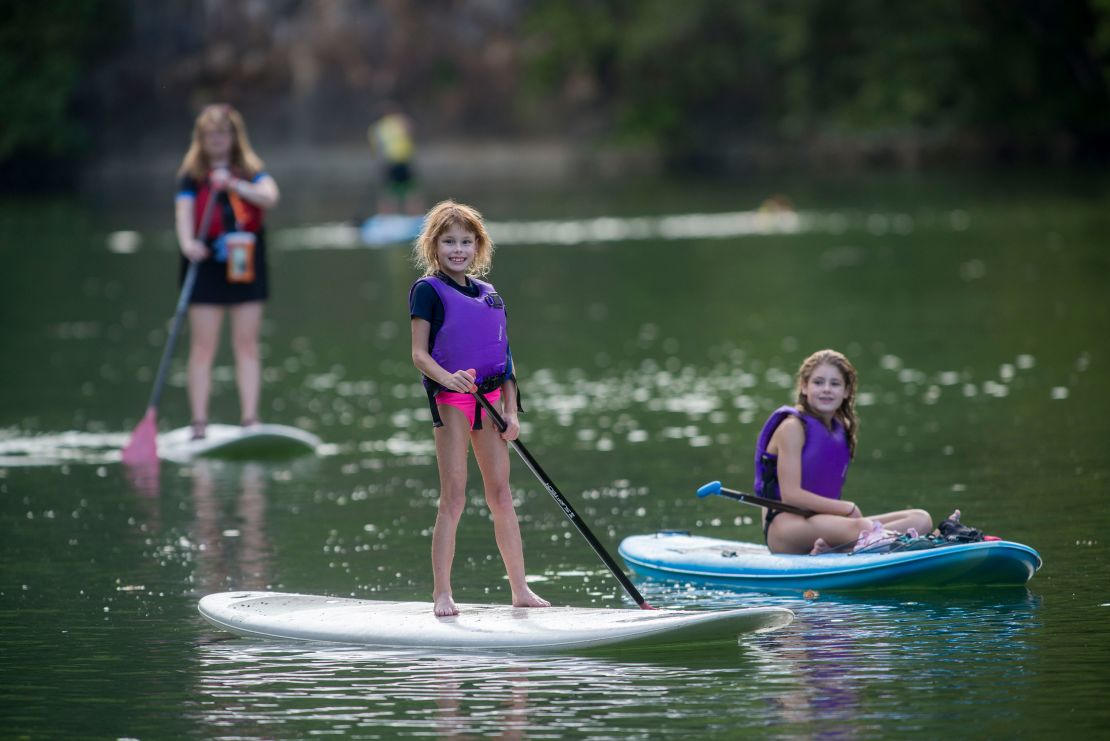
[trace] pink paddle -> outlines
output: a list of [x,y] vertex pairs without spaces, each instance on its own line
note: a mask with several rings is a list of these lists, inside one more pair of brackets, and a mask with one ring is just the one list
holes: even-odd
[[[164,387],[172,357],[197,277],[199,262],[190,262],[178,300],[171,330],[163,352],[158,371],[145,414],[133,431],[129,441],[122,451],[122,462],[129,465],[140,465],[158,462],[157,447],[157,409]],[[198,235],[206,236],[213,211],[214,194],[210,194],[202,214]]]

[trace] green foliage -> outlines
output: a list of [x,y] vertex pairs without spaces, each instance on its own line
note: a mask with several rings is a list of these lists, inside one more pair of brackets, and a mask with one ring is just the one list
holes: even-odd
[[883,0],[815,0],[730,2],[726,0],[586,0],[577,3],[548,0],[536,4],[525,27],[532,43],[532,89],[543,94],[588,90],[587,103],[606,112],[622,135],[655,141],[670,153],[707,148],[751,134],[788,140],[825,133],[862,137],[914,132],[935,137],[961,133],[1023,137],[1051,136],[1060,132],[1096,135],[1110,124],[1110,0],[1057,3],[1046,0],[933,0],[927,3],[890,3]]
[[6,0],[0,6],[0,166],[19,160],[28,168],[79,154],[86,143],[86,133],[73,111],[74,97],[88,68],[89,60],[104,49],[120,30],[114,3],[91,0]]

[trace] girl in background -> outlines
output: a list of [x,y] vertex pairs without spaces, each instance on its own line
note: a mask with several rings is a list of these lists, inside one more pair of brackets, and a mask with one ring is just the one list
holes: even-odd
[[[245,124],[239,113],[228,104],[208,105],[196,118],[191,144],[178,171],[179,182],[176,203],[176,232],[181,255],[182,281],[189,262],[198,263],[198,273],[189,308],[190,344],[187,381],[194,440],[205,437],[212,370],[224,314],[229,313],[242,426],[257,424],[261,379],[259,340],[264,304],[268,297],[268,278],[263,224],[265,211],[277,205],[280,196],[276,182],[263,170],[263,164],[250,145]],[[201,216],[212,198],[214,210],[205,234],[199,234]]]

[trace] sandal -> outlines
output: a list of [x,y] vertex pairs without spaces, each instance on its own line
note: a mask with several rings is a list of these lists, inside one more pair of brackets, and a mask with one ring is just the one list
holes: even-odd
[[961,514],[960,509],[955,509],[951,516],[938,525],[937,531],[941,537],[950,542],[964,543],[979,542],[984,540],[984,536],[981,530],[976,528],[965,525],[960,522]]

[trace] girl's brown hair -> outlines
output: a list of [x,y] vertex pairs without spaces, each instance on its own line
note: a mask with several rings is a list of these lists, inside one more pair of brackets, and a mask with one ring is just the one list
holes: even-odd
[[226,126],[231,129],[233,141],[230,157],[230,167],[239,174],[249,179],[254,177],[264,169],[263,162],[253,150],[250,144],[245,123],[238,111],[228,104],[212,104],[204,108],[198,115],[195,121],[191,143],[179,169],[178,176],[188,175],[199,181],[206,178],[211,167],[203,146],[203,137],[206,130]]
[[817,368],[822,365],[829,365],[838,369],[843,377],[845,385],[845,398],[833,416],[844,426],[852,459],[856,448],[858,425],[858,420],[855,410],[858,374],[853,365],[842,353],[827,348],[812,354],[803,361],[796,375],[796,406],[801,412],[817,417],[816,413],[809,404],[804,390],[807,382]]
[[437,243],[440,236],[451,227],[457,226],[475,235],[475,256],[468,273],[480,278],[488,273],[492,264],[493,243],[486,230],[481,214],[474,208],[449,199],[436,204],[426,215],[422,229],[414,244],[413,259],[417,267],[423,270],[425,276],[433,275],[442,269],[439,261]]

